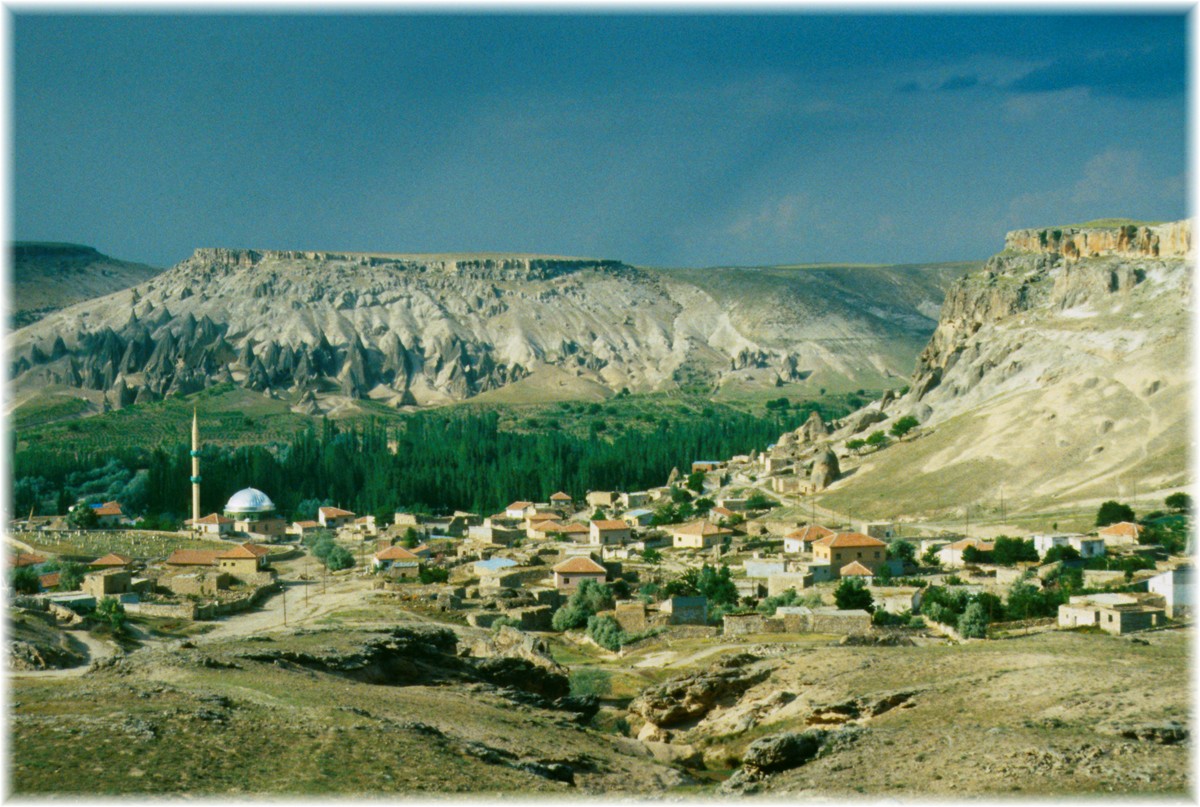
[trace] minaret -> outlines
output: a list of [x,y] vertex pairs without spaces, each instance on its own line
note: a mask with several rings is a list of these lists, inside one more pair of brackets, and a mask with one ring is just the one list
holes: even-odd
[[192,486],[192,509],[193,529],[198,529],[198,524],[200,517],[200,483],[201,479],[199,471],[199,438],[197,414],[194,408],[191,435],[191,453],[192,471],[190,479]]

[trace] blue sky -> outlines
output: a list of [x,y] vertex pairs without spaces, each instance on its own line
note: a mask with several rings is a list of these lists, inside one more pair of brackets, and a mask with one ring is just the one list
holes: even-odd
[[1186,211],[1186,17],[1182,14],[1058,15],[794,13],[779,9],[760,15],[547,14],[471,15],[404,14],[256,16],[17,13],[12,18],[12,237],[86,243],[116,257],[169,266],[200,246],[395,251],[513,251],[607,257],[644,265],[687,266],[834,261],[889,263],[983,258],[1000,249],[1004,230],[1116,216],[1180,219]]

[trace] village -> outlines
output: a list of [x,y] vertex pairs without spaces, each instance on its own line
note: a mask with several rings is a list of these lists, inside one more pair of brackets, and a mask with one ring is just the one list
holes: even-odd
[[1187,624],[1190,614],[1191,565],[1186,552],[1174,555],[1144,539],[1141,525],[1125,520],[1083,533],[984,538],[889,521],[852,522],[816,508],[806,496],[833,471],[819,457],[802,476],[784,460],[824,426],[815,418],[766,452],[720,460],[694,459],[685,473],[676,468],[662,487],[639,491],[557,492],[513,501],[496,514],[396,512],[388,523],[334,506],[319,506],[315,519],[287,520],[264,491],[249,487],[231,494],[221,513],[199,514],[198,424],[193,420],[193,517],[179,534],[135,530],[117,501],[81,505],[93,510],[95,529],[74,529],[61,518],[32,517],[9,524],[11,579],[16,605],[46,612],[68,626],[112,600],[129,617],[244,623],[248,632],[303,624],[305,611],[330,593],[365,610],[385,600],[444,624],[560,633],[615,653],[676,637],[757,637],[786,634],[818,634],[845,641],[969,641],[1016,631],[1091,630],[1117,635]]

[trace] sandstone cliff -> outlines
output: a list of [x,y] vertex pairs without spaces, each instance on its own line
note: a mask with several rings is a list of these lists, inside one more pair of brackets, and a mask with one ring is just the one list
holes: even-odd
[[1082,502],[1168,489],[1186,482],[1190,387],[1188,344],[1191,283],[1190,221],[1145,228],[1069,231],[1044,243],[1039,230],[1009,233],[1005,251],[990,259],[982,271],[961,278],[948,290],[937,329],[920,355],[907,394],[889,402],[878,402],[851,416],[834,438],[844,444],[862,420],[884,431],[901,416],[914,415],[922,424],[912,440],[863,457],[855,475],[835,487],[828,503],[850,502],[871,489],[877,510],[881,498],[889,502],[883,515],[997,500],[1002,487],[1015,507]]
[[[853,279],[812,272],[763,273],[733,289],[710,287],[724,273],[749,270],[708,270],[702,282],[684,274],[640,269],[615,261],[515,255],[412,255],[215,249],[199,249],[192,257],[139,286],[56,313],[10,338],[10,373],[19,391],[64,387],[104,397],[111,407],[193,392],[215,383],[231,382],[273,395],[287,395],[295,406],[314,414],[342,400],[370,397],[396,405],[445,403],[526,382],[532,396],[543,397],[559,390],[658,390],[690,385],[713,389],[730,381],[765,386],[800,381],[818,373],[872,385],[909,373],[916,348],[928,338],[945,283],[963,268],[852,269]],[[877,299],[873,287],[892,290],[886,298]]]

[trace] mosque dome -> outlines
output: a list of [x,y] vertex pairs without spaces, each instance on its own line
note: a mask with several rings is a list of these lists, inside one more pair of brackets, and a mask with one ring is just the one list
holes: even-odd
[[246,488],[235,493],[228,501],[225,507],[225,512],[233,514],[256,514],[274,512],[275,506],[271,499],[263,492],[254,488]]

